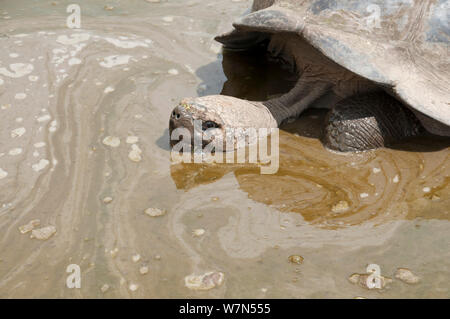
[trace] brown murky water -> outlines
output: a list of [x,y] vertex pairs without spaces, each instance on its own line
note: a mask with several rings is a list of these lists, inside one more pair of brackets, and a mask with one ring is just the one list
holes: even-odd
[[[388,149],[352,155],[335,154],[325,150],[318,139],[323,112],[307,112],[298,121],[286,125],[280,135],[280,169],[276,175],[262,175],[252,166],[171,164],[168,143],[168,118],[174,104],[183,97],[218,93],[223,89],[226,94],[256,99],[278,94],[293,81],[288,74],[262,58],[226,54],[223,67],[219,47],[212,40],[213,36],[228,29],[230,22],[250,5],[250,1],[162,1],[157,3],[129,1],[91,1],[81,4],[81,30],[72,30],[65,27],[67,1],[3,1],[0,8],[0,232],[0,298],[27,297],[124,297],[169,298],[174,297],[323,298],[450,297],[450,193],[449,140],[422,137]],[[366,265],[379,264],[383,276],[392,277],[398,267],[408,268],[421,278],[418,284],[410,285],[396,279],[384,290],[367,290],[348,282],[351,273],[365,273]],[[193,274],[203,274],[209,271],[224,272],[223,285],[206,291],[191,290],[185,286],[184,277]],[[57,232],[47,240],[31,239],[30,233],[22,234],[17,228],[39,218],[41,227],[54,226]],[[66,286],[67,268],[72,263],[81,267],[81,289],[70,289]],[[166,215],[152,218],[143,212],[150,207],[166,210]],[[301,265],[288,263],[289,255],[300,255],[305,259]],[[110,287],[105,293],[100,289],[106,284]]]

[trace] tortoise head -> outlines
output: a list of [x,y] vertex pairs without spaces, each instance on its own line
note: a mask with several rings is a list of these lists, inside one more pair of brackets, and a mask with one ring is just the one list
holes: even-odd
[[256,102],[252,102],[228,96],[220,95],[212,95],[196,98],[187,98],[182,100],[172,111],[169,122],[170,143],[172,147],[178,144],[191,150],[200,147],[203,149],[207,146],[210,151],[218,151],[233,150],[252,142],[247,138],[244,144],[241,144],[239,138],[242,131],[251,128],[257,129],[262,128],[272,128],[277,127],[277,123],[267,108],[260,103]]

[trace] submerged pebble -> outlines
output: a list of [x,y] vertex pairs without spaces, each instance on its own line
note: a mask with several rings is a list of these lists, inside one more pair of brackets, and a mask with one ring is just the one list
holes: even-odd
[[135,144],[139,141],[139,137],[137,136],[128,136],[126,139],[126,143],[129,144]]
[[342,200],[337,203],[338,204],[333,205],[331,209],[333,213],[338,213],[347,211],[349,209],[349,205],[347,201]]
[[13,138],[20,137],[24,134],[26,133],[26,129],[23,127],[19,127],[21,128],[17,128],[11,131],[11,137]]
[[42,159],[37,163],[32,165],[32,169],[37,172],[41,171],[42,170],[49,165],[50,162],[46,159]]
[[377,287],[371,288],[368,286],[368,282],[369,276],[372,274],[363,274],[353,273],[348,279],[351,283],[359,285],[359,286],[367,289],[382,289],[392,282],[392,279],[388,277],[385,277],[381,275],[379,276],[380,282],[380,286],[379,288]]
[[111,197],[105,197],[103,200],[104,203],[107,204],[111,203],[113,200],[113,198]]
[[115,258],[117,255],[119,251],[119,249],[117,248],[113,248],[115,249],[110,250],[110,252],[109,252],[112,258]]
[[138,162],[142,160],[142,155],[141,157],[142,151],[136,144],[132,144],[131,147],[132,148],[128,155],[129,159],[134,162]]
[[104,91],[105,94],[112,92],[115,90],[113,87],[109,86],[105,88]]
[[132,261],[136,263],[137,263],[141,258],[140,254],[136,254],[132,256]]
[[35,238],[39,240],[46,240],[53,236],[56,232],[56,227],[51,225],[38,229],[33,229],[31,234],[30,238]]
[[197,237],[199,237],[205,234],[206,231],[203,229],[196,229],[192,231],[192,234]]
[[431,198],[432,201],[439,201],[440,200],[440,196],[436,195],[438,194],[433,194]]
[[129,286],[129,290],[134,292],[134,291],[138,290],[139,286],[136,284],[130,284]]
[[166,16],[161,19],[165,22],[173,22],[174,18],[171,16]]
[[304,259],[302,256],[298,255],[292,255],[288,257],[288,261],[291,263],[300,264],[302,264]]
[[13,149],[12,149],[7,153],[12,156],[20,155],[22,152],[22,148],[15,148]]
[[398,268],[395,273],[394,275],[395,277],[396,278],[408,284],[416,284],[420,281],[420,277],[419,277],[416,275],[410,270],[406,268]]
[[190,289],[195,290],[209,290],[213,288],[222,284],[224,280],[224,275],[222,272],[218,272],[212,271],[214,272],[208,272],[202,275],[190,275],[185,277],[185,286]]
[[148,266],[144,266],[140,267],[139,271],[141,275],[143,275],[147,274],[149,270]]
[[112,147],[118,147],[120,144],[120,139],[117,137],[112,136],[108,136],[103,139],[103,144]]
[[2,179],[6,177],[7,177],[8,173],[4,170],[1,168],[0,169],[0,179]]
[[155,217],[162,216],[166,214],[166,210],[162,210],[158,208],[148,208],[145,210],[145,214],[149,215],[147,216]]
[[104,284],[100,289],[102,293],[106,293],[109,289],[110,288],[108,284]]
[[25,225],[19,227],[19,231],[23,234],[25,234],[31,231],[36,227],[40,226],[40,220],[38,219],[34,219],[36,220],[32,220]]

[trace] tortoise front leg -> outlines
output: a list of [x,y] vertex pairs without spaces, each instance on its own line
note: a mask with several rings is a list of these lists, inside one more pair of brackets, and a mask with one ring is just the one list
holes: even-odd
[[337,103],[329,113],[325,121],[324,134],[322,140],[323,144],[329,149],[342,152],[370,150],[398,142],[407,137],[418,135],[425,131],[418,120],[410,110],[405,107],[398,101],[386,93],[382,92],[375,92],[362,95],[354,96],[343,100]]
[[296,118],[306,109],[319,99],[330,91],[332,87],[332,84],[328,82],[320,80],[313,80],[305,76],[303,79],[303,77],[297,82],[296,86],[287,93],[279,97],[262,103],[262,104],[268,108],[279,125],[284,121],[290,118]]

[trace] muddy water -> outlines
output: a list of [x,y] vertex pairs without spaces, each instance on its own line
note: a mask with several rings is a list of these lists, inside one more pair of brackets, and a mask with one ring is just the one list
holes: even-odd
[[[449,211],[450,201],[448,140],[433,138],[416,139],[393,147],[355,155],[339,155],[324,150],[318,139],[323,112],[308,112],[297,121],[286,125],[280,135],[280,169],[276,175],[261,175],[255,167],[224,165],[171,165],[168,144],[167,121],[173,105],[183,97],[218,93],[223,89],[226,94],[257,99],[279,94],[293,81],[286,71],[277,71],[272,62],[260,62],[258,58],[225,56],[224,64],[212,37],[227,29],[233,19],[250,5],[249,1],[180,1],[153,3],[142,1],[93,1],[81,5],[81,30],[70,30],[65,26],[67,2],[3,1],[0,10],[0,223],[0,297],[111,297],[194,297],[318,298],[323,297],[449,297],[450,268]],[[348,282],[351,273],[364,273],[369,263],[379,264],[383,276],[391,277],[398,267],[408,268],[421,278],[419,284],[409,285],[396,279],[384,290],[367,290]],[[220,270],[225,276],[222,285],[205,292],[185,288],[184,277]],[[38,228],[54,226],[57,233],[45,240],[30,237],[30,233],[22,234],[18,228],[36,219],[41,220]],[[81,289],[68,289],[66,266],[77,263],[81,269]],[[143,212],[150,207],[166,210],[164,216],[150,217]],[[305,259],[301,265],[288,263],[289,255],[300,255]],[[201,236],[192,233],[199,228],[206,231]],[[268,63],[262,72],[260,63]]]

